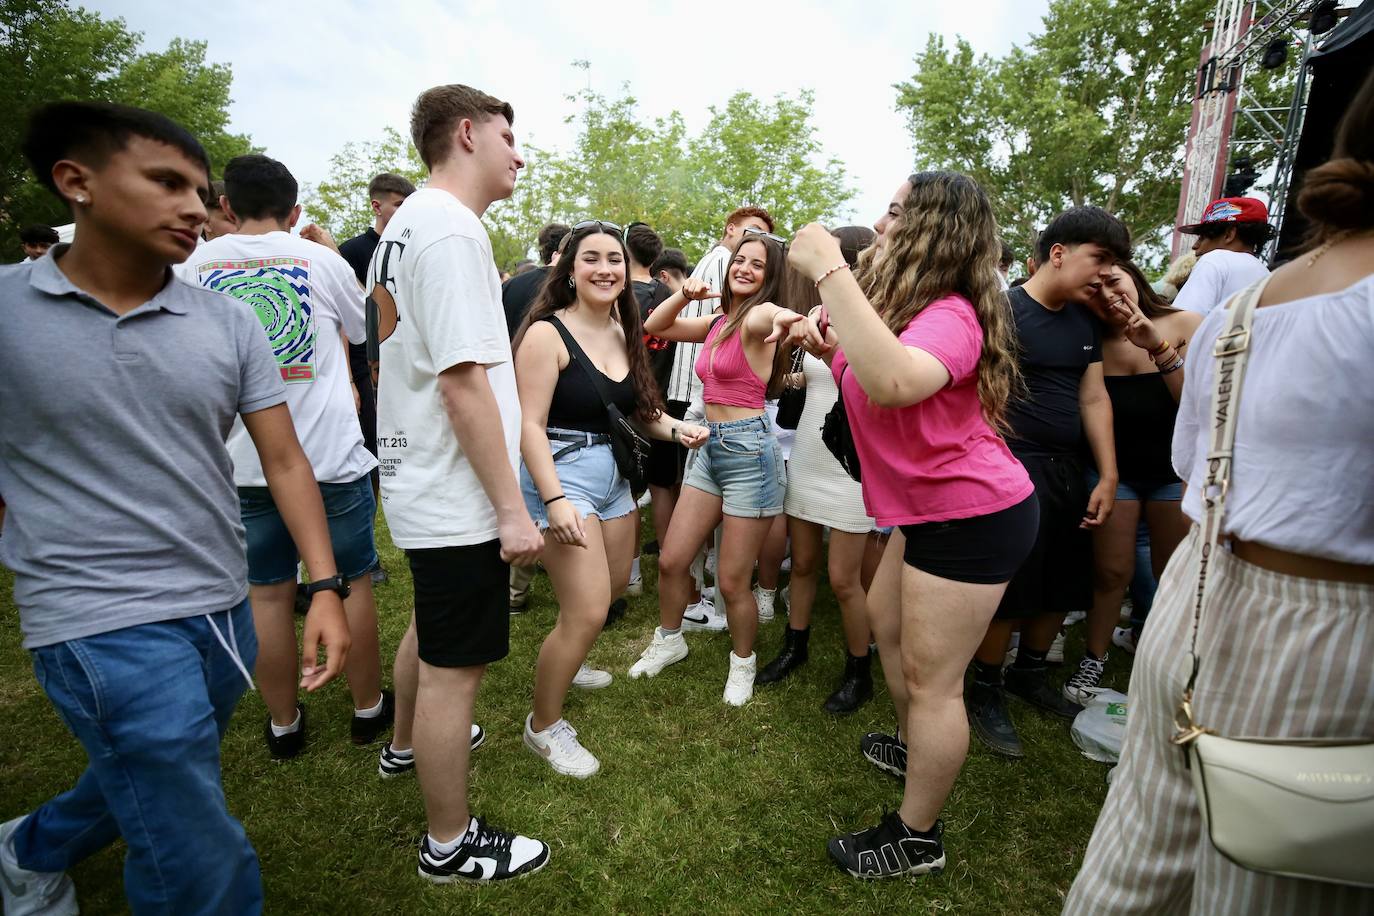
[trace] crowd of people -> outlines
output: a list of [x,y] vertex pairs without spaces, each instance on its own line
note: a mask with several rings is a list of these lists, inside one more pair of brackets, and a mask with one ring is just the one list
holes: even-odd
[[[602,762],[565,716],[568,692],[612,684],[587,658],[622,595],[644,591],[643,557],[657,553],[657,621],[628,677],[657,677],[690,653],[684,630],[729,633],[723,704],[740,707],[805,664],[822,569],[841,613],[845,672],[822,708],[843,716],[872,700],[875,654],[893,706],[894,729],[865,735],[858,753],[904,783],[900,804],[875,825],[829,839],[831,859],[856,879],[939,873],[948,863],[942,813],[975,737],[997,755],[1026,756],[1009,701],[1070,721],[1099,693],[1110,649],[1137,654],[1126,748],[1067,907],[1068,913],[1274,911],[1361,912],[1370,892],[1242,869],[1209,847],[1182,758],[1167,741],[1182,681],[1202,539],[1214,346],[1234,294],[1263,283],[1231,487],[1218,618],[1198,644],[1209,659],[1193,701],[1200,719],[1239,734],[1374,736],[1374,499],[1366,466],[1374,419],[1360,397],[1374,385],[1374,77],[1348,113],[1331,162],[1309,173],[1298,205],[1314,228],[1307,253],[1272,274],[1256,254],[1273,232],[1259,200],[1221,198],[1192,226],[1195,261],[1152,286],[1121,220],[1093,205],[1068,208],[1037,232],[1020,279],[984,189],[956,171],[919,171],[900,182],[874,228],[805,226],[785,236],[764,206],[741,205],[724,216],[720,240],[693,265],[648,225],[588,218],[543,229],[535,263],[501,282],[481,216],[512,193],[521,167],[511,104],[462,84],[433,87],[413,103],[410,135],[430,175],[422,188],[383,173],[368,186],[374,225],[340,245],[319,225],[299,230],[298,184],[285,165],[261,153],[234,158],[213,183],[205,150],[185,128],[151,112],[105,103],[57,102],[33,113],[23,147],[34,174],[72,209],[76,238],[1,272],[0,489],[9,504],[1,544],[38,680],[90,759],[72,790],[0,826],[6,912],[77,912],[69,867],[121,836],[128,844],[124,886],[134,912],[258,912],[263,906],[257,856],[221,791],[218,743],[246,686],[263,692],[265,751],[285,762],[307,747],[306,694],[343,675],[353,699],[352,741],[380,744],[379,777],[416,776],[427,816],[417,869],[430,882],[507,880],[545,867],[551,847],[477,818],[468,799],[469,756],[486,740],[472,709],[486,667],[508,655],[510,626],[541,567],[557,600],[557,618],[539,650],[522,741],[562,777],[593,778]],[[385,679],[372,583],[384,579],[373,530],[378,504],[411,569],[414,613]],[[785,610],[779,654],[759,665],[757,632]],[[1085,619],[1085,654],[1060,677],[1066,627]],[[45,369],[58,347],[78,370],[55,397]],[[299,642],[292,607],[308,605]],[[641,507],[654,537],[641,544]]]

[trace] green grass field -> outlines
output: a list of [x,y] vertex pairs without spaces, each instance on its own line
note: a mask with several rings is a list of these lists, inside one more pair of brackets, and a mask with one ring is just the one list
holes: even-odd
[[[425,827],[421,798],[413,777],[383,782],[376,774],[377,747],[357,748],[348,743],[349,695],[340,683],[310,698],[312,736],[302,757],[282,765],[269,760],[261,735],[265,709],[256,694],[244,697],[223,746],[224,781],[231,811],[243,821],[261,860],[268,913],[622,912],[627,913],[1058,913],[1106,792],[1104,769],[1073,748],[1066,724],[1013,707],[1029,756],[1018,763],[994,757],[975,742],[946,810],[948,867],[942,876],[868,883],[853,880],[832,866],[824,845],[834,833],[869,826],[900,801],[900,783],[864,762],[857,749],[865,731],[893,728],[891,704],[879,682],[875,699],[850,718],[836,718],[819,709],[844,664],[834,598],[821,588],[808,666],[738,710],[721,703],[729,646],[726,634],[690,634],[691,656],[653,680],[631,682],[626,673],[656,623],[655,562],[645,558],[645,596],[631,600],[630,614],[599,639],[590,660],[617,677],[609,689],[572,693],[566,715],[604,766],[587,782],[559,776],[522,746],[521,733],[531,696],[534,659],[556,610],[546,577],[537,577],[529,611],[513,619],[511,655],[488,671],[477,705],[477,720],[488,731],[488,743],[474,755],[470,792],[475,813],[551,844],[551,863],[538,874],[496,887],[432,886],[416,877],[416,845]],[[21,640],[8,572],[0,574],[0,722],[0,820],[25,812],[73,783],[86,759],[37,686]],[[73,872],[84,913],[124,912],[122,886],[123,847],[117,843]],[[411,590],[406,563],[378,524],[389,582],[378,589],[386,667],[407,622]],[[785,623],[782,613],[760,633],[760,663],[775,655]],[[1118,651],[1103,683],[1124,691],[1129,663]],[[1068,657],[1081,651],[1081,635],[1073,633]]]

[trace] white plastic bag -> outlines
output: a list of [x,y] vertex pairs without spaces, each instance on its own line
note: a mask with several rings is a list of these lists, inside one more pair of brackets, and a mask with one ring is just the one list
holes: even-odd
[[1095,761],[1114,764],[1118,762],[1124,738],[1127,716],[1128,699],[1126,695],[1114,690],[1101,690],[1075,718],[1071,730],[1072,739],[1086,757]]

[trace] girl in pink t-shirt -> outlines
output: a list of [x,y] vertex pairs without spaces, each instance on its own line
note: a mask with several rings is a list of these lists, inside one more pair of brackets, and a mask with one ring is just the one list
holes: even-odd
[[[1017,382],[1014,325],[996,273],[1001,248],[990,204],[976,181],[957,173],[934,172],[914,175],[901,185],[876,228],[879,238],[851,273],[830,233],[816,225],[804,227],[791,245],[791,264],[816,282],[826,305],[818,322],[792,328],[791,337],[816,352],[829,352],[860,462],[864,503],[879,525],[896,528],[868,594],[869,615],[900,724],[897,735],[869,734],[861,748],[872,763],[907,780],[901,808],[873,828],[831,839],[829,853],[848,873],[862,878],[938,872],[945,864],[940,813],[966,756],[969,732],[962,696],[964,672],[993,616],[1008,582],[1033,547],[1039,511],[1030,479],[997,432]],[[907,740],[920,749],[908,759]]]

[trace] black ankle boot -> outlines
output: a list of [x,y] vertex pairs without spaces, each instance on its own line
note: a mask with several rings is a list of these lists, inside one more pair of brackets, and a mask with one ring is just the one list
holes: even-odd
[[872,697],[871,652],[861,656],[847,656],[845,670],[841,683],[823,704],[823,710],[835,714],[849,714],[855,711]]
[[806,663],[808,659],[809,628],[798,630],[788,627],[785,632],[783,645],[777,657],[755,675],[755,684],[768,684],[781,681],[795,669]]

